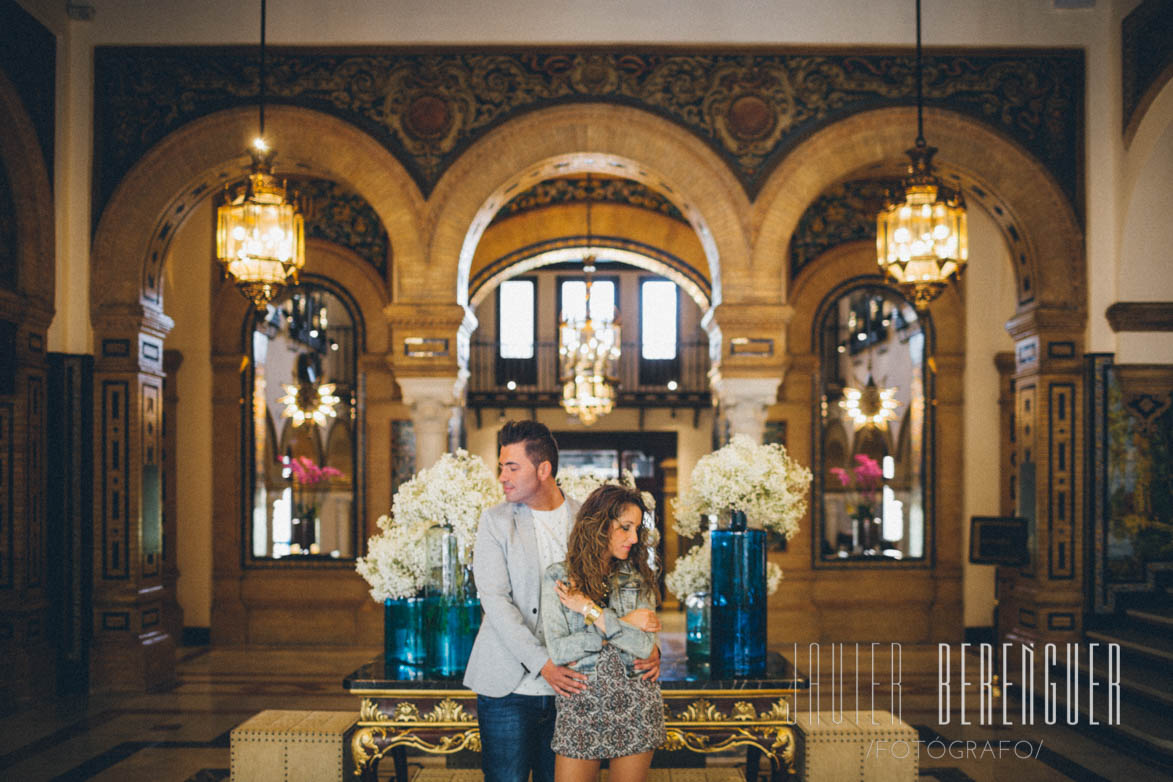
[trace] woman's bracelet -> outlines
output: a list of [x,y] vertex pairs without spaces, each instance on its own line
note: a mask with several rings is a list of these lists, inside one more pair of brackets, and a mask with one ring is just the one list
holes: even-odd
[[584,609],[584,617],[586,625],[591,625],[602,616],[602,610],[592,602]]

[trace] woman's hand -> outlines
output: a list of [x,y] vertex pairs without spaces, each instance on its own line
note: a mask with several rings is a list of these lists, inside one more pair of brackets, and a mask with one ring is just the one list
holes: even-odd
[[620,618],[625,622],[644,632],[658,632],[661,628],[661,623],[657,615],[652,609],[644,608],[638,608]]
[[585,615],[587,608],[594,604],[591,600],[576,589],[569,587],[559,580],[555,585],[555,590],[556,594],[563,605],[570,610]]

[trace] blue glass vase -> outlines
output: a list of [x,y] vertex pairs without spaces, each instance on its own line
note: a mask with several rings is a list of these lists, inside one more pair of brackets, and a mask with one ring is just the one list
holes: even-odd
[[427,570],[423,614],[426,667],[429,676],[448,679],[460,677],[466,668],[472,645],[481,622],[481,607],[469,569],[461,562],[457,537],[449,525],[436,525],[427,532]]
[[417,596],[407,598],[385,599],[384,653],[387,663],[400,663],[410,665],[421,665],[424,660],[424,650],[422,626],[423,614],[423,599]]
[[767,603],[766,580],[766,533],[760,529],[746,529],[744,514],[736,511],[728,529],[711,530],[711,675],[714,680],[763,676],[766,669]]
[[472,646],[481,623],[482,614],[480,601],[475,594],[458,596],[430,595],[424,598],[424,614],[426,666],[429,676],[448,679],[460,677],[465,671]]

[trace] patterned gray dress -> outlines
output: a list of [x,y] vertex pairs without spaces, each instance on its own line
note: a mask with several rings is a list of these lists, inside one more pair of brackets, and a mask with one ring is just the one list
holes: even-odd
[[662,697],[659,683],[645,680],[639,676],[629,677],[618,650],[612,645],[607,645],[601,650],[594,674],[584,692],[571,696],[556,696],[557,714],[551,747],[556,754],[579,759],[608,759],[646,752],[659,747],[666,739]]

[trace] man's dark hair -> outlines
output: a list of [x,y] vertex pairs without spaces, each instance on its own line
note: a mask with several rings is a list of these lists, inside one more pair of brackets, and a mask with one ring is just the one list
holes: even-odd
[[551,477],[556,477],[558,468],[558,445],[547,426],[539,422],[531,420],[511,421],[506,422],[498,434],[498,448],[518,443],[524,443],[526,455],[536,468],[542,461],[548,461],[552,466]]

